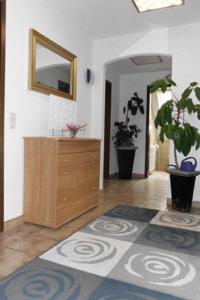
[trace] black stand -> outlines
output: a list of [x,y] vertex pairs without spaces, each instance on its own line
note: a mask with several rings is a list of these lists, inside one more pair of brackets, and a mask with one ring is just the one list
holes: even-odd
[[192,203],[194,187],[196,178],[200,173],[200,172],[196,171],[192,172],[185,172],[173,170],[167,170],[170,174],[171,191],[172,201],[172,208],[176,210],[178,210],[182,212],[190,212],[192,207]]
[[119,179],[131,179],[132,177],[133,164],[134,162],[136,147],[121,147],[117,148],[117,156],[119,172]]

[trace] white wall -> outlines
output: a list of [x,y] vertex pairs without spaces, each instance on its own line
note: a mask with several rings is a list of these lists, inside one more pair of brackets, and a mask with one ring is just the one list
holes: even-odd
[[[28,91],[28,70],[29,28],[33,28],[40,32],[78,56],[77,100],[77,113],[79,122],[88,122],[87,130],[83,132],[83,135],[90,136],[91,128],[90,120],[91,112],[91,87],[87,86],[85,82],[85,69],[91,67],[92,53],[92,41],[87,35],[78,28],[67,18],[51,6],[51,1],[41,0],[34,1],[30,0],[20,0],[20,4],[17,0],[7,0],[6,51],[6,76],[5,99],[5,200],[5,221],[23,214],[23,136],[40,136],[49,135],[50,133],[47,129],[48,107],[49,100],[48,96],[34,92]],[[9,129],[9,115],[10,111],[16,113],[16,129]]]
[[147,94],[147,86],[151,84],[155,80],[163,78],[171,72],[168,70],[166,71],[150,72],[134,74],[125,74],[120,76],[120,94],[119,117],[120,121],[124,120],[123,107],[127,105],[128,100],[133,96],[133,92],[137,92],[139,97],[143,99],[144,103],[143,102],[145,112],[143,116],[139,111],[136,116],[130,116],[131,121],[130,124],[135,124],[143,131],[139,135],[137,139],[134,139],[135,145],[139,148],[136,151],[134,165],[133,169],[133,173],[143,175],[145,171],[145,150],[146,144],[145,146],[146,136],[146,116]]
[[110,144],[110,161],[109,170],[110,174],[114,174],[118,172],[117,161],[116,151],[114,147],[114,142],[112,139],[116,132],[116,128],[114,125],[115,121],[119,121],[119,106],[120,86],[120,75],[116,70],[114,66],[110,66],[108,65],[106,69],[106,79],[112,83],[112,88],[111,107],[111,120],[110,137],[111,135]]

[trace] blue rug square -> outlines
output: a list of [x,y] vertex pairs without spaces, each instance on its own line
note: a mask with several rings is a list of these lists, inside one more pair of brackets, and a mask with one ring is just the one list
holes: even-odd
[[0,299],[3,300],[74,300],[83,300],[87,299],[96,287],[101,283],[102,279],[99,277],[94,275],[69,268],[50,262],[39,259],[35,259],[30,263],[21,268],[0,282]]
[[159,211],[158,210],[142,208],[126,206],[122,205],[118,205],[106,213],[105,214],[106,216],[118,218],[135,221],[141,222],[148,223],[154,218]]
[[102,299],[108,300],[106,299],[113,300],[121,299],[132,300],[183,300],[183,298],[181,298],[158,292],[148,289],[143,288],[135,285],[126,284],[121,282],[109,279],[105,279],[90,296],[88,300],[104,300]]
[[195,256],[200,256],[200,233],[198,232],[180,229],[181,228],[175,228],[167,227],[151,224],[146,227],[146,228],[136,240],[135,243],[158,248],[175,251]]

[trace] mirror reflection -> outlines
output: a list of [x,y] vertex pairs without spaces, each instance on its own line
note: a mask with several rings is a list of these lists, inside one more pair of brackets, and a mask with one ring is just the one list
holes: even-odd
[[71,61],[67,60],[39,44],[37,44],[36,47],[36,83],[42,84],[54,89],[55,89],[68,93],[70,93],[70,81]]

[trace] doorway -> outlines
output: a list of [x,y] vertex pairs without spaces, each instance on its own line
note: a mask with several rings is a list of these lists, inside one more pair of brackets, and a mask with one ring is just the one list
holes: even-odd
[[4,216],[3,194],[4,196],[3,184],[4,164],[3,158],[4,156],[4,98],[5,70],[5,12],[6,0],[0,0],[0,17],[1,15],[0,24],[0,232],[4,231],[3,230]]
[[112,84],[110,81],[106,80],[105,87],[105,113],[104,140],[104,179],[108,179],[110,176],[110,170],[109,166],[110,162],[110,136],[111,118],[111,107],[112,89]]
[[165,140],[162,144],[159,139],[159,135],[160,131],[155,127],[155,118],[158,111],[163,104],[169,99],[171,99],[171,91],[169,90],[163,94],[160,90],[152,94],[151,95],[149,86],[147,89],[147,110],[146,133],[146,152],[145,175],[146,179],[154,171],[166,171],[169,163],[169,159],[168,155],[169,151],[169,141],[165,139]]
[[[111,125],[109,129],[106,117],[105,124],[104,135],[106,137],[110,136],[115,137],[117,130],[116,122],[124,122],[125,118],[125,112],[127,105],[134,95],[134,93],[137,93],[144,106],[144,113],[142,114],[140,109],[137,109],[136,114],[131,112],[129,115],[129,125],[133,126],[135,125],[139,130],[138,134],[133,135],[132,138],[134,144],[137,148],[133,168],[133,178],[142,179],[140,178],[148,177],[149,165],[151,165],[152,161],[149,157],[149,127],[146,127],[146,124],[149,124],[149,101],[147,101],[147,86],[150,86],[152,82],[170,75],[172,71],[172,57],[169,55],[164,55],[161,54],[157,55],[143,55],[123,58],[112,62],[106,65],[105,77],[112,85]],[[107,155],[105,152],[104,167],[104,178],[107,178],[110,174],[110,178],[117,178],[118,174],[118,164],[115,146],[114,144],[115,140],[110,140],[110,144],[108,140],[108,148],[106,146]],[[106,103],[106,107],[104,103],[105,117],[107,116],[107,112],[109,105]],[[110,164],[108,160],[108,153],[107,148],[110,152]],[[110,165],[110,173],[108,176],[108,169]],[[108,89],[108,81],[105,88]],[[106,96],[106,101],[107,103],[107,94]]]

